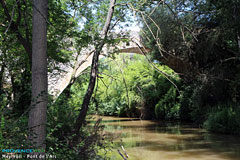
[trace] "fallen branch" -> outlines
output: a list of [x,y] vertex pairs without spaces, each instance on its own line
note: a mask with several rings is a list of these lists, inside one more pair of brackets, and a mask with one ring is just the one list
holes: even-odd
[[122,153],[121,153],[119,149],[117,149],[118,152],[121,157],[125,160],[127,160],[127,157],[126,159]]
[[122,145],[121,146],[121,147],[126,157],[129,158],[129,157],[126,151]]

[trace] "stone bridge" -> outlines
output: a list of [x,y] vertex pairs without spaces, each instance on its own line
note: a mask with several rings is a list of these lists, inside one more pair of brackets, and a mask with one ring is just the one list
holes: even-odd
[[[49,93],[56,99],[69,84],[74,83],[70,81],[72,81],[81,75],[84,70],[91,65],[92,61],[93,54],[94,48],[92,47],[91,47],[83,49],[80,55],[75,54],[75,61],[71,62],[69,63],[71,64],[59,66],[62,70],[66,71],[60,75],[55,75],[59,73],[59,71],[54,71],[56,72],[49,73]],[[112,47],[105,45],[102,50],[102,52],[99,58],[102,58],[114,52],[112,51],[117,48],[118,53],[129,53],[142,54],[142,53],[141,49],[144,48],[141,44],[140,38],[138,33],[136,32],[132,32],[129,39],[130,39],[129,43],[124,42],[120,42],[116,48],[116,46]],[[190,64],[185,60],[181,59],[176,56],[170,56],[166,57],[160,57],[159,59],[162,63],[166,65],[175,71],[175,72],[183,74],[186,73],[191,70]],[[150,48],[144,51],[149,53]],[[74,50],[74,48],[71,49]]]
[[[75,61],[71,62],[68,64],[59,66],[60,69],[64,71],[64,72],[59,75],[57,75],[59,71],[55,71],[51,73],[49,73],[49,78],[48,76],[49,82],[49,94],[51,94],[54,98],[54,99],[58,97],[63,91],[71,82],[74,78],[75,79],[80,76],[83,71],[92,64],[92,60],[94,48],[90,47],[88,48],[83,49],[81,55],[77,55],[76,52],[74,57]],[[120,53],[132,53],[141,54],[141,52],[139,49],[137,44],[140,44],[140,40],[139,35],[138,33],[131,33],[129,43],[125,42],[120,42],[116,48],[116,46],[114,47],[110,47],[106,45],[103,47],[102,52],[99,58],[100,59],[107,55],[112,53],[117,48],[119,54]],[[74,50],[74,47],[70,49]]]

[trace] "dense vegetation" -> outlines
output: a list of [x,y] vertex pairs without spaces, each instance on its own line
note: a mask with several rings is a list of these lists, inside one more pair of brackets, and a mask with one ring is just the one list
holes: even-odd
[[[43,140],[43,146],[32,147],[35,143],[29,144],[31,135],[29,128],[28,129],[30,118],[38,119],[29,115],[29,111],[35,107],[42,101],[34,100],[45,95],[47,91],[43,91],[36,97],[31,97],[32,82],[39,86],[39,81],[31,82],[31,71],[33,55],[32,46],[35,42],[32,42],[33,28],[32,22],[33,8],[37,8],[32,1],[0,1],[0,2],[1,23],[0,26],[0,62],[1,66],[0,75],[0,106],[1,114],[0,145],[1,149],[8,148],[17,148],[21,149],[28,148],[45,148],[44,145],[46,144],[46,152],[54,154],[65,159],[75,159],[80,154],[85,153],[79,158],[84,159],[95,157],[96,147],[100,146],[104,147],[103,143],[99,143],[102,139],[101,133],[102,127],[98,123],[93,127],[82,129],[80,138],[85,139],[79,146],[70,147],[69,143],[73,138],[74,127],[72,122],[76,120],[78,112],[74,112],[73,105],[69,106],[68,98],[60,98],[54,103],[49,94],[48,108],[43,114],[47,113],[47,121],[40,125],[46,126],[46,134],[34,133],[37,135],[32,138],[46,135],[46,143]],[[75,59],[73,57],[80,54],[83,48],[96,43],[100,38],[100,31],[103,25],[105,17],[100,17],[107,12],[107,6],[103,3],[94,3],[86,1],[77,2],[65,0],[63,1],[48,1],[48,16],[44,21],[48,24],[47,37],[47,41],[48,45],[47,50],[48,70],[49,76],[60,77],[65,71],[61,66],[69,67]],[[69,117],[66,117],[68,112],[67,108],[72,109],[73,115],[69,113]],[[100,10],[96,13],[92,8],[101,9],[101,15]],[[88,20],[86,23],[82,20],[85,18]],[[42,114],[35,112],[36,116]],[[81,28],[77,25],[82,23]],[[43,14],[39,16],[43,19]],[[56,83],[56,81],[48,83]],[[36,2],[43,2],[41,1],[33,1]]]
[[[157,71],[151,66],[143,55],[127,55],[127,53],[123,53],[115,58],[107,58],[102,61],[101,73],[102,73],[98,79],[98,85],[96,93],[94,97],[94,101],[93,106],[95,106],[96,110],[99,114],[108,115],[124,116],[133,117],[139,117],[143,119],[151,119],[178,118],[178,102],[177,98],[178,94],[175,87],[161,74]],[[158,68],[166,73],[172,77],[172,82],[173,80],[176,84],[179,80],[178,76],[170,69],[166,66],[162,66],[158,64],[154,64],[159,67]],[[165,105],[165,109],[160,108]],[[106,60],[109,63],[105,63]],[[160,116],[161,114],[165,117]]]
[[239,75],[239,53],[240,47],[239,30],[240,26],[239,5],[239,1],[227,1],[223,0],[217,1],[208,0],[206,1],[168,1],[162,5],[149,17],[145,19],[143,17],[144,25],[142,35],[144,41],[147,47],[152,48],[152,58],[156,59],[165,64],[180,74],[182,81],[180,104],[180,117],[185,120],[190,120],[202,125],[205,122],[207,128],[211,131],[224,133],[239,134],[239,128],[240,124],[236,117],[239,117],[239,96],[239,83],[238,79]]
[[[93,125],[87,125],[85,113],[129,117],[138,117],[142,119],[191,121],[213,132],[228,134],[240,134],[240,39],[240,0],[185,0],[148,1],[142,0],[118,0],[111,18],[106,18],[108,14],[108,8],[113,9],[108,7],[109,1],[65,0],[48,1],[48,16],[46,20],[48,27],[47,34],[47,56],[49,77],[55,77],[55,81],[49,83],[55,84],[58,78],[66,72],[62,67],[77,69],[82,62],[77,63],[80,56],[84,56],[87,49],[94,50],[96,59],[90,68],[85,69],[80,76],[73,72],[70,82],[58,97],[48,95],[47,118],[43,125],[46,126],[46,151],[64,159],[93,159],[97,157],[97,151],[103,148],[109,148],[109,144],[103,135],[103,127],[98,121]],[[38,85],[38,82],[32,82],[32,42],[32,30],[33,2],[28,0],[20,1],[8,1],[0,0],[0,68],[0,148],[10,148],[14,146],[18,148],[28,148],[29,126],[29,111],[40,102],[33,101],[48,91],[43,91],[38,97],[32,97],[32,84]],[[98,62],[99,55],[105,44],[112,47],[123,41],[127,43],[131,41],[125,29],[123,33],[119,31],[132,22],[132,12],[141,26],[141,41],[146,50],[141,49],[142,55],[131,54],[127,53],[117,54],[116,48]]]

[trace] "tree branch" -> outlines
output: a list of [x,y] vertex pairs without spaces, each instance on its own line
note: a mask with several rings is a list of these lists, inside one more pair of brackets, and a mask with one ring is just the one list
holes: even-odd
[[[17,3],[21,0],[17,0],[14,6],[13,5],[12,13],[12,17],[10,14],[5,2],[3,1],[5,0],[0,0],[0,2],[3,8],[7,21],[9,21],[8,27],[6,31],[5,30],[5,34],[7,33],[9,29],[14,33],[18,34],[17,35],[17,38],[19,42],[23,46],[25,50],[28,55],[30,64],[31,66],[32,56],[32,52],[31,43],[24,38],[21,34],[18,27],[20,23],[20,21],[21,20],[16,20],[19,21],[19,23],[15,23],[13,19],[14,11],[14,7],[15,9],[16,5],[21,5]],[[18,19],[22,18],[20,17],[21,13],[18,17]]]
[[105,43],[105,40],[107,36],[113,15],[114,11],[114,7],[116,2],[116,0],[111,0],[110,3],[106,20],[102,31],[101,36],[102,39],[99,44],[95,47],[96,49],[93,56],[91,68],[90,78],[87,91],[84,97],[83,104],[77,119],[75,123],[75,128],[74,132],[75,136],[74,136],[72,141],[70,144],[70,148],[72,148],[78,144],[79,142],[80,133],[79,132],[85,120],[87,113],[90,101],[94,90],[97,76],[98,69],[98,65],[99,57],[101,51]]

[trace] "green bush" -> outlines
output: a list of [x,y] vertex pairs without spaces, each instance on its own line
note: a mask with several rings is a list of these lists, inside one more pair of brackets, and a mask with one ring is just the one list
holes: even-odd
[[209,110],[219,105],[220,104],[224,104],[229,103],[230,99],[226,93],[228,92],[227,88],[228,88],[225,83],[219,80],[210,80],[204,83],[199,80],[189,83],[187,83],[181,87],[180,106],[181,104],[180,111],[180,118],[181,120],[192,121],[197,124],[201,125],[205,122],[208,117]]
[[240,135],[240,110],[239,108],[229,107],[221,107],[218,109],[214,110],[209,114],[207,119],[204,125],[206,129],[212,132],[218,133],[231,134]]
[[180,108],[179,113],[180,119],[184,121],[192,121],[192,119],[191,115],[193,103],[192,101],[192,97],[193,87],[190,85],[183,85],[182,88],[183,88],[181,92],[181,95],[179,97]]
[[177,92],[175,87],[174,89],[173,85],[168,91],[159,101],[156,105],[155,108],[155,116],[159,119],[179,119],[180,104],[179,103],[177,99]]

